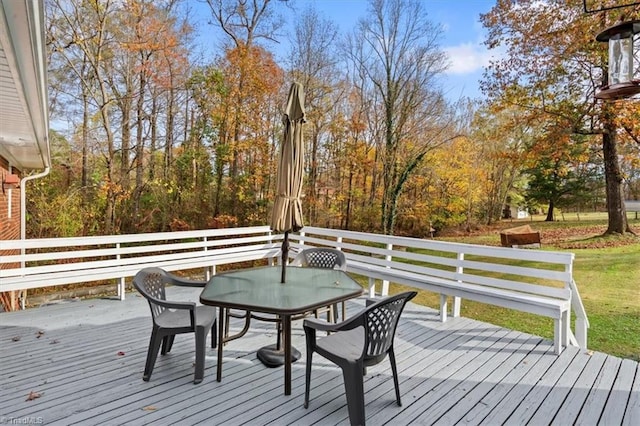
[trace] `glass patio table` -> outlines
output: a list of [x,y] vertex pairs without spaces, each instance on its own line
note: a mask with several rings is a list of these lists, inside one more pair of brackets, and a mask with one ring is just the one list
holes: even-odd
[[[239,270],[212,276],[200,295],[200,302],[206,305],[219,307],[217,373],[217,381],[220,383],[222,376],[223,343],[233,338],[225,339],[225,323],[227,310],[233,309],[278,315],[282,322],[284,361],[284,395],[291,395],[291,364],[292,360],[291,327],[292,317],[359,296],[364,292],[363,288],[343,271],[327,269],[300,267],[287,267],[286,282],[281,284],[281,265]],[[247,324],[241,335],[247,330],[249,318]]]

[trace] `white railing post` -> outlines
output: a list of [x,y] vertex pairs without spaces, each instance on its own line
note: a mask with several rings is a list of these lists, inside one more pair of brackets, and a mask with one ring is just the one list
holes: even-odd
[[[121,301],[125,300],[125,288],[126,284],[124,275],[123,276],[119,278],[119,282],[117,286],[117,293],[118,297]],[[116,243],[117,254],[116,257],[119,261],[121,259],[120,248],[121,248],[120,243]]]
[[[25,289],[18,292],[19,301],[21,310],[26,310],[27,289]],[[26,262],[24,259],[25,253],[26,255],[26,250],[24,246],[20,247],[21,253],[21,262],[20,262],[23,274],[26,267]]]
[[572,293],[571,298],[571,304],[576,316],[575,321],[575,336],[578,346],[583,349],[587,350],[587,336],[589,325],[589,323],[584,306],[581,299],[576,283],[572,280],[570,287]]
[[[214,266],[213,265],[209,267],[205,267],[205,280],[209,281],[213,273],[212,269],[213,271]],[[204,245],[203,250],[204,252],[208,251],[208,246],[207,241],[208,243],[208,237],[204,235],[203,239]]]
[[[452,310],[452,317],[459,317],[461,308],[461,297],[453,297]],[[457,257],[458,263],[456,270],[457,273],[461,275],[463,274],[464,270],[462,263],[464,260],[464,253],[459,253]],[[463,283],[459,279],[458,282]]]
[[[381,296],[384,297],[388,296],[389,292],[389,281],[387,280],[382,280]],[[393,249],[393,245],[392,243],[388,243],[386,247],[387,251],[391,252]],[[385,256],[385,260],[389,262],[392,260],[392,256],[389,254]],[[388,269],[392,268],[390,266],[386,266],[387,270]]]
[[375,278],[371,277],[369,277],[368,280],[368,284],[369,288],[368,289],[370,298],[374,298],[376,297],[375,286]]
[[[268,235],[270,237],[269,239],[269,243],[272,244],[273,244],[273,234],[271,230],[269,230]],[[271,257],[267,259],[268,266],[274,266],[274,264],[273,257]]]

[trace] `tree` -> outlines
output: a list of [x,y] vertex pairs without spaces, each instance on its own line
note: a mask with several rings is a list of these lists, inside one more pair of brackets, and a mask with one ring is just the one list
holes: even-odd
[[219,93],[220,103],[213,108],[214,119],[218,124],[215,150],[229,167],[224,167],[219,171],[227,173],[228,178],[227,185],[221,188],[222,196],[228,202],[225,206],[229,214],[243,219],[257,212],[257,204],[263,206],[265,198],[268,194],[269,176],[275,175],[273,155],[277,143],[274,128],[277,124],[270,119],[278,115],[279,107],[286,98],[280,93],[283,86],[283,72],[275,62],[271,54],[260,46],[254,46],[249,49],[245,47],[228,49],[225,56],[217,63],[223,78],[223,92]]
[[318,217],[318,185],[320,170],[321,143],[335,117],[334,112],[342,94],[338,82],[339,75],[337,67],[338,62],[336,44],[338,29],[334,23],[322,17],[312,8],[306,8],[296,21],[291,42],[291,50],[288,56],[293,80],[303,84],[305,91],[306,124],[304,128],[306,132],[311,137],[306,137],[307,147],[304,152],[308,158],[308,177],[304,184],[305,200],[303,206],[312,224]]
[[[67,4],[58,0],[54,0],[51,5],[51,18],[56,24],[50,26],[54,31],[50,36],[50,43],[54,56],[59,56],[83,88],[82,95],[92,109],[101,132],[94,133],[105,141],[104,164],[106,171],[103,187],[106,197],[104,221],[104,232],[108,234],[113,233],[115,228],[115,209],[119,190],[116,181],[117,150],[115,133],[111,124],[112,118],[112,94],[109,89],[109,72],[115,48],[111,31],[110,21],[116,11],[113,3],[82,2],[78,4]],[[85,121],[85,128],[90,124]]]
[[346,41],[347,56],[354,66],[354,74],[373,101],[372,108],[378,109],[382,116],[383,134],[379,146],[383,167],[383,186],[381,223],[384,233],[393,233],[399,197],[408,178],[415,170],[429,150],[446,139],[449,122],[445,119],[446,105],[436,79],[446,68],[446,57],[437,44],[442,30],[429,21],[422,2],[414,0],[371,0],[369,17],[359,21],[357,27]]
[[501,218],[503,208],[508,197],[513,194],[525,168],[524,162],[527,145],[536,127],[536,123],[529,123],[522,119],[522,111],[514,106],[504,107],[494,103],[493,107],[486,106],[478,111],[474,117],[472,137],[476,144],[478,155],[478,168],[479,172],[478,181],[482,188],[479,214],[486,224],[490,225]]
[[580,204],[580,201],[590,198],[587,196],[595,189],[590,186],[594,179],[601,176],[601,171],[597,166],[588,142],[588,137],[577,135],[572,135],[564,129],[552,129],[545,135],[536,139],[533,146],[529,146],[528,152],[531,165],[527,172],[529,176],[527,198],[538,202],[547,203],[547,212],[546,221],[554,221],[554,209]]
[[[52,0],[48,4],[47,17],[49,21],[48,45],[51,51],[51,85],[57,104],[53,111],[57,118],[64,117],[79,128],[73,133],[82,134],[82,189],[86,206],[97,205],[104,209],[104,214],[96,220],[102,228],[101,233],[134,232],[147,218],[140,205],[146,186],[146,159],[156,160],[153,152],[158,145],[165,149],[163,171],[171,170],[172,150],[180,130],[186,133],[185,126],[178,125],[180,96],[188,73],[188,53],[185,47],[191,28],[175,16],[175,1],[130,0],[123,2],[110,0],[69,2]],[[165,211],[174,212],[180,209],[166,203],[159,203]],[[163,132],[158,131],[158,125],[167,125]],[[153,167],[148,167],[148,174],[153,174]],[[95,186],[95,194],[89,191]]]
[[489,95],[490,99],[519,106],[524,112],[523,121],[536,116],[543,121],[553,120],[557,125],[570,129],[575,134],[597,134],[601,137],[604,162],[608,219],[607,234],[630,232],[622,199],[622,176],[618,154],[622,129],[616,123],[617,110],[630,106],[598,102],[594,98],[595,89],[604,83],[603,79],[606,75],[606,53],[603,45],[595,41],[595,35],[606,26],[607,21],[614,22],[620,15],[620,11],[609,11],[606,15],[586,15],[582,13],[582,3],[577,1],[553,2],[499,0],[493,9],[481,17],[482,23],[489,31],[486,43],[492,49],[504,47],[505,52],[501,59],[496,59],[487,70],[482,85],[483,91]]
[[[233,86],[228,87],[231,95],[229,107],[230,121],[231,125],[226,128],[229,138],[228,142],[230,157],[230,192],[237,195],[239,183],[242,178],[239,174],[240,160],[240,147],[248,129],[244,128],[243,106],[246,98],[250,92],[250,88],[246,87],[246,79],[251,70],[246,69],[254,63],[251,55],[259,41],[272,41],[283,24],[282,20],[276,13],[271,0],[206,0],[215,22],[227,37],[229,42],[225,44],[227,52],[234,52],[237,58],[234,62],[237,77],[233,81]],[[238,215],[236,197],[231,197],[230,214]]]
[[[145,173],[153,174],[155,156],[146,153],[155,151],[158,145],[164,146],[163,179],[168,182],[172,177],[170,173],[173,162],[173,151],[176,140],[179,111],[177,94],[184,91],[189,70],[187,44],[191,30],[190,26],[180,21],[172,14],[175,3],[143,0],[130,0],[119,15],[121,21],[119,43],[122,47],[121,64],[113,70],[116,78],[112,77],[112,89],[122,112],[121,173],[121,189],[130,196],[123,199],[121,209],[127,212],[121,219],[123,232],[133,232],[139,227],[142,219],[141,202],[146,186]],[[159,122],[165,121],[164,143],[160,142]],[[176,210],[176,206],[170,204],[165,206],[168,211]],[[132,171],[135,177],[134,184],[131,188],[130,177]],[[164,120],[157,120],[162,111],[164,105]],[[135,129],[135,139],[131,140],[131,133]],[[153,166],[145,170],[147,164]]]

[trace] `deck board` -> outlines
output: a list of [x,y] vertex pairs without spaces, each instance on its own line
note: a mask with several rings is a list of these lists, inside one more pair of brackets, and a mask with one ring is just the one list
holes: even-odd
[[640,365],[636,365],[635,377],[623,420],[623,425],[627,426],[636,425],[640,424]]
[[[595,385],[600,372],[602,369],[606,360],[606,356],[602,353],[595,352],[589,359],[584,369],[571,388],[563,401],[560,409],[558,409],[553,421],[554,425],[562,426],[574,421],[577,417],[589,395],[590,391]],[[544,407],[534,415],[534,421],[545,421]]]
[[[294,323],[292,340],[303,356],[292,368],[292,396],[283,395],[283,369],[267,369],[256,359],[255,350],[276,340],[274,324],[254,321],[248,335],[225,346],[222,383],[215,381],[216,350],[208,348],[204,382],[193,385],[194,340],[192,335],[177,336],[171,354],[159,357],[149,383],[142,380],[151,323],[147,302],[131,293],[125,301],[98,299],[63,303],[17,312],[0,314],[0,418],[5,422],[38,422],[63,425],[170,424],[270,425],[349,424],[341,370],[316,354],[313,362],[310,409],[304,409],[304,333],[299,322]],[[388,361],[370,368],[364,382],[367,422],[371,425],[400,424],[489,424],[639,424],[640,415],[640,370],[637,362],[569,347],[559,356],[554,355],[552,341],[465,318],[455,318],[441,324],[436,311],[409,303],[403,315],[396,338],[396,350],[403,406],[397,407]],[[174,300],[197,300],[198,289],[169,289]],[[356,312],[365,302],[359,300],[349,303],[349,312]],[[41,397],[28,401],[29,392],[37,392]]]
[[621,424],[625,414],[629,399],[632,396],[629,390],[631,389],[638,369],[638,363],[632,361],[624,358],[621,363],[620,368],[617,375],[606,403],[605,407],[601,416],[601,420],[603,424]]

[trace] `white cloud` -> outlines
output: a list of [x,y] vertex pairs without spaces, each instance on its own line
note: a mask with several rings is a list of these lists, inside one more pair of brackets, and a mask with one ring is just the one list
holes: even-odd
[[449,59],[450,67],[446,72],[449,74],[471,74],[479,71],[489,64],[490,60],[496,56],[496,52],[489,52],[486,47],[479,43],[473,43],[467,42],[455,46],[445,47],[444,50]]

